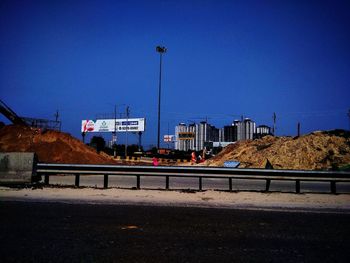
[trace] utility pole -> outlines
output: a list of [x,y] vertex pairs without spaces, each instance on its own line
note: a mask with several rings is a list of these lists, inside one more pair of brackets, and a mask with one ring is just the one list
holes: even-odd
[[116,152],[117,144],[116,146],[117,139],[116,126],[117,110],[117,105],[115,105],[114,110],[114,125],[113,140],[112,138],[113,142],[114,154],[114,158],[116,158]]
[[[169,139],[168,137],[167,141],[168,151],[170,149],[169,144],[170,144]],[[168,130],[167,134],[169,137],[170,133],[169,126],[169,121],[168,124]]]
[[61,131],[61,122],[57,119],[59,119],[59,112],[57,109],[55,115],[54,113],[55,119],[55,127],[56,129],[58,124],[59,128],[58,126],[59,131]]
[[240,130],[241,136],[241,140],[245,140],[245,136],[244,133],[245,135],[244,126],[244,117],[245,116],[241,115],[241,125]]
[[128,105],[126,108],[126,136],[125,151],[125,158],[127,157],[127,153],[128,141],[128,127],[129,129],[128,125],[129,119],[128,121],[129,117],[130,110]]
[[297,136],[300,137],[300,122],[298,122],[297,127]]
[[274,111],[273,116],[273,134],[275,137],[276,127],[276,114]]
[[156,50],[160,55],[160,63],[159,80],[158,97],[158,126],[157,143],[157,149],[159,153],[160,143],[160,118],[161,100],[161,87],[162,69],[162,55],[168,50],[164,47],[158,46],[157,45]]
[[142,133],[140,130],[138,133],[139,137],[138,146],[138,148],[139,146],[138,151],[141,152],[141,148],[142,140],[141,142],[142,137]]
[[54,116],[55,116],[55,120],[57,123],[59,116],[59,112],[57,109],[56,112]]
[[349,131],[350,129],[350,110],[349,108],[347,115],[349,119]]

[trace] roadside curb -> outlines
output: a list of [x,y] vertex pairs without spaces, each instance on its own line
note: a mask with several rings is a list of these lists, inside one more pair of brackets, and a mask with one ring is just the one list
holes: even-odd
[[7,201],[30,202],[46,202],[98,204],[105,205],[133,205],[154,206],[206,208],[255,210],[274,211],[303,212],[310,212],[343,213],[350,214],[350,194],[340,194],[336,196],[323,194],[306,194],[300,195],[285,193],[268,193],[238,192],[232,193],[209,191],[190,193],[176,191],[154,190],[136,190],[114,189],[76,188],[54,188],[54,187],[38,189],[14,189],[2,187],[0,190],[1,201]]

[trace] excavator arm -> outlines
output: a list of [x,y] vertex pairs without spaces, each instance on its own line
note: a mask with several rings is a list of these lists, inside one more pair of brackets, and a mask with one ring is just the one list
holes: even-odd
[[24,120],[20,117],[10,108],[1,100],[0,101],[0,113],[1,113],[7,118],[14,124],[22,125],[27,126],[28,126]]

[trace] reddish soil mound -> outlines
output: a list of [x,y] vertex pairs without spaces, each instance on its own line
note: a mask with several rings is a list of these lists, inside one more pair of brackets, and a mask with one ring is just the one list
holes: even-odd
[[32,128],[15,125],[10,125],[0,128],[0,151],[5,152],[35,152],[38,156],[40,162],[55,163],[65,163],[88,164],[116,164],[116,162],[111,158],[105,155],[98,154],[94,149],[84,144],[70,135],[66,133],[51,130],[43,131],[39,129]]
[[279,137],[267,136],[261,139],[244,141],[229,145],[215,157],[207,161],[206,165],[213,166],[223,166],[225,161],[234,160],[241,162],[239,167],[244,168],[264,168],[267,160],[268,159],[275,169],[300,169],[305,170],[330,169],[350,164],[350,142],[349,133],[338,131],[332,131],[330,132],[316,132],[300,137]]

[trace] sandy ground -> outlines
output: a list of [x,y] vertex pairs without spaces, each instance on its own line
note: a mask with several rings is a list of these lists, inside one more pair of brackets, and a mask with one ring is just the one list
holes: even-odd
[[36,201],[51,202],[109,204],[147,205],[168,206],[217,208],[240,209],[288,210],[292,211],[309,210],[325,211],[340,210],[343,212],[350,213],[350,194],[340,194],[336,195],[328,194],[318,194],[312,193],[304,194],[282,193],[274,192],[270,193],[252,192],[229,192],[208,190],[200,192],[190,192],[155,190],[133,190],[113,188],[108,189],[88,188],[47,187],[41,188],[24,188],[20,189],[16,188],[0,187],[0,201]]

